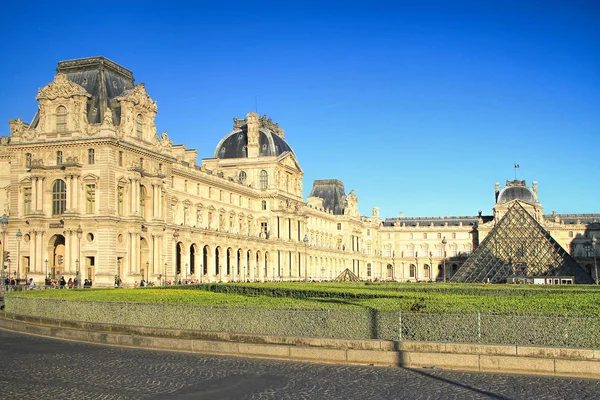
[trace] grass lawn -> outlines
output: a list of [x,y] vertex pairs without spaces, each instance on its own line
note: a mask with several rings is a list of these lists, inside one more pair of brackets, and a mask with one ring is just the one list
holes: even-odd
[[600,288],[592,285],[555,286],[535,285],[493,285],[426,283],[338,283],[334,282],[314,283],[249,283],[215,284],[129,289],[87,289],[39,290],[7,293],[7,297],[14,296],[36,297],[78,301],[101,301],[110,302],[188,304],[202,306],[339,309],[350,308],[368,308],[384,311],[425,312],[470,312],[600,316]]

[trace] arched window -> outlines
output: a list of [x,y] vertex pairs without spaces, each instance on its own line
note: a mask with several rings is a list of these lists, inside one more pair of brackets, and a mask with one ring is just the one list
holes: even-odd
[[263,170],[261,170],[260,175],[260,189],[262,190],[266,190],[268,186],[268,175],[267,171]]
[[52,197],[53,201],[52,206],[52,211],[53,215],[58,215],[63,214],[66,208],[66,183],[62,180],[56,180],[53,185],[52,192]]
[[416,266],[413,264],[411,264],[410,267],[410,276],[411,278],[415,278],[416,274]]
[[244,183],[246,180],[246,178],[247,176],[245,171],[240,171],[238,177],[240,183]]
[[136,118],[136,134],[138,138],[142,138],[142,132],[143,122],[142,115],[140,114],[138,114]]
[[67,109],[63,106],[59,106],[56,110],[56,128],[57,132],[63,132],[67,131]]

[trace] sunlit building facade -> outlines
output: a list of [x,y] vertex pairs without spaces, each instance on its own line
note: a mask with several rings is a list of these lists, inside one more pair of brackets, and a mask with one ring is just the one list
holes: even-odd
[[588,274],[592,274],[595,248],[591,247],[591,236],[600,234],[600,214],[565,215],[557,214],[545,215],[537,198],[537,183],[530,189],[523,183],[518,190],[496,188],[494,215],[408,218],[403,216],[382,219],[376,207],[370,216],[359,215],[357,195],[351,190],[347,195],[342,181],[331,179],[314,181],[310,197],[303,199],[303,170],[283,130],[268,117],[249,112],[244,119],[235,119],[230,133],[215,137],[216,149],[200,150],[208,157],[198,160],[198,150],[173,143],[167,132],[157,133],[154,120],[159,109],[142,84],[135,84],[132,72],[101,56],[60,62],[52,82],[40,89],[36,97],[39,106],[29,124],[19,118],[9,121],[10,133],[0,139],[0,198],[7,221],[3,226],[2,275],[42,281],[46,276],[91,279],[95,286],[112,286],[116,277],[129,287],[142,280],[157,284],[176,281],[212,281],[331,280],[348,270],[362,280],[433,281],[451,277],[484,239],[512,202],[519,201]]

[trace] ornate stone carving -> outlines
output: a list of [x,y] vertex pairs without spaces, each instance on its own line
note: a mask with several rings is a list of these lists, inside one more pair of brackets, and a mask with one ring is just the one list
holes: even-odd
[[153,101],[147,93],[144,84],[140,83],[131,90],[125,91],[123,96],[117,97],[117,100],[122,101],[130,101],[135,105],[152,112],[156,114],[158,110],[156,102]]
[[113,126],[113,114],[111,109],[107,107],[104,113],[102,123],[103,126]]
[[165,130],[160,137],[160,139],[158,134],[156,134],[154,138],[155,140],[155,145],[157,148],[159,152],[168,153],[170,153],[172,149],[173,141],[169,139],[167,130],[166,132]]
[[69,81],[66,75],[62,73],[57,73],[54,78],[53,82],[38,90],[37,100],[44,99],[53,100],[59,97],[65,98],[69,98],[73,96],[82,96],[91,97],[91,95],[81,86],[73,82]]
[[260,126],[263,128],[270,130],[279,136],[283,138],[284,136],[284,130],[279,127],[278,123],[274,123],[271,118],[269,118],[265,115],[264,115],[259,118]]
[[346,206],[344,212],[344,214],[354,217],[358,217],[359,216],[358,205],[358,200],[355,194],[354,195],[354,190],[351,190],[349,194],[346,197]]

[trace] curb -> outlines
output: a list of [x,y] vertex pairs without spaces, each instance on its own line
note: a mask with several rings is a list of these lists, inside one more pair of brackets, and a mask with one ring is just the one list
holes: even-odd
[[61,339],[101,344],[207,354],[278,359],[283,360],[356,365],[369,365],[411,368],[434,368],[471,371],[565,376],[600,379],[600,350],[500,345],[460,344],[456,343],[334,339],[259,335],[235,333],[183,330],[72,321],[20,315],[0,312],[0,328],[13,331]]

